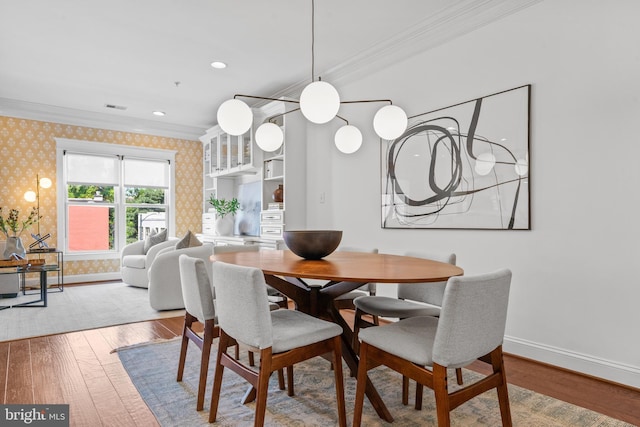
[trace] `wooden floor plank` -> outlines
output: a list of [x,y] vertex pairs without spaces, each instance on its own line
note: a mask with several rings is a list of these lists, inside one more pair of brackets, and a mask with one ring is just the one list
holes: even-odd
[[57,368],[58,362],[57,356],[62,353],[52,347],[60,341],[51,340],[46,337],[41,337],[30,340],[31,360],[33,371],[39,373],[33,376],[33,385],[34,403],[39,404],[51,404],[66,403],[63,397],[61,385],[66,379]]
[[7,373],[5,401],[8,404],[17,404],[33,402],[34,398],[33,391],[32,374],[32,370],[30,352],[30,340],[23,340],[10,343]]
[[87,338],[89,334],[83,333],[69,335],[69,344],[76,360],[96,409],[101,420],[101,424],[105,426],[127,426],[134,425],[134,421],[130,415],[117,392],[114,388],[101,364],[93,350]]
[[43,371],[53,370],[58,378],[57,384],[61,391],[62,402],[69,404],[71,426],[99,426],[101,422],[98,412],[92,399],[77,362],[71,349],[68,339],[70,335],[79,333],[74,333],[70,334],[54,335],[47,337],[48,342],[49,340],[50,351],[54,353],[52,365],[39,367],[36,371],[38,375],[47,375]]
[[105,371],[114,388],[119,395],[126,409],[132,418],[135,426],[146,426],[150,427],[158,425],[155,417],[142,398],[132,382],[122,364],[118,361],[117,363],[112,363],[104,366]]
[[6,380],[7,376],[9,355],[10,346],[9,342],[0,342],[0,397],[0,403],[5,404]]

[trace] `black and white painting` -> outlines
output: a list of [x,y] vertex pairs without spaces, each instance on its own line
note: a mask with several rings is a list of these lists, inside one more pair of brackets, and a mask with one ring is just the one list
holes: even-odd
[[407,131],[394,141],[382,141],[381,150],[382,190],[382,228],[476,229],[519,230],[530,230],[529,153],[529,110],[531,86],[527,85],[411,117]]

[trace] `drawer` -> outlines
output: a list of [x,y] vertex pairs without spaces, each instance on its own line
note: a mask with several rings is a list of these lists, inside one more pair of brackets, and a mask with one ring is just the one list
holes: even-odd
[[211,223],[215,222],[216,213],[203,213],[202,216],[202,222],[205,223]]
[[280,239],[283,237],[284,226],[282,225],[261,224],[261,237],[267,238]]
[[261,215],[260,220],[261,223],[278,224],[284,224],[284,211],[278,210],[274,210],[270,211],[268,210],[266,211],[261,211]]
[[207,223],[203,223],[202,226],[202,233],[205,234],[215,234],[215,226],[212,222],[211,224]]

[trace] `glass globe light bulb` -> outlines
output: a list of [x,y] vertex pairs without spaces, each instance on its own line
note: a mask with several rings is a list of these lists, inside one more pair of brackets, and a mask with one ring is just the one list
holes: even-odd
[[335,144],[338,149],[342,152],[346,154],[350,154],[355,152],[359,149],[362,144],[362,134],[358,128],[354,126],[350,125],[345,125],[338,129],[335,135]]
[[375,115],[373,123],[375,133],[383,139],[390,140],[396,139],[404,133],[407,128],[408,120],[406,113],[399,107],[392,105],[382,107]]
[[35,202],[36,200],[36,195],[35,191],[30,190],[24,193],[24,199],[28,202]]
[[311,83],[305,87],[300,96],[300,109],[305,118],[314,123],[321,124],[329,122],[337,115],[340,105],[340,98],[336,89],[329,83],[321,81],[317,81]]
[[217,112],[217,117],[218,123],[223,131],[231,135],[237,136],[246,133],[251,127],[253,119],[253,114],[249,106],[243,101],[236,99],[230,99],[221,104]]
[[268,152],[275,151],[282,146],[284,136],[281,128],[273,123],[264,123],[257,128],[255,135],[256,143],[261,150]]
[[45,188],[46,189],[51,187],[52,186],[52,182],[51,179],[44,177],[40,179],[39,184],[41,188]]

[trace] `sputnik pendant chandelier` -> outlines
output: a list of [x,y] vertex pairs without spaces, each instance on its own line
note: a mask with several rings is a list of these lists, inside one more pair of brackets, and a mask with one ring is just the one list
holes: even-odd
[[407,127],[408,120],[406,114],[400,107],[393,105],[391,100],[384,99],[349,101],[341,101],[338,91],[329,83],[315,78],[314,52],[315,24],[315,1],[312,0],[312,34],[311,41],[312,71],[311,82],[303,89],[299,100],[295,100],[236,94],[233,99],[229,99],[220,105],[217,114],[218,123],[223,131],[231,135],[241,135],[245,133],[251,128],[253,121],[253,114],[250,107],[238,98],[246,98],[299,104],[298,108],[269,118],[268,122],[260,125],[255,132],[255,139],[258,146],[265,151],[275,151],[282,145],[284,138],[282,129],[274,123],[277,118],[283,115],[300,110],[304,117],[311,122],[318,124],[325,124],[337,117],[346,123],[335,133],[335,144],[340,151],[348,154],[357,151],[362,143],[362,134],[358,128],[352,125],[344,118],[338,115],[341,104],[370,103],[389,103],[377,111],[373,120],[373,126],[377,135],[386,140],[393,140],[403,134]]

